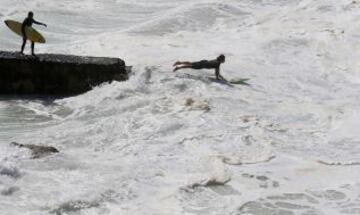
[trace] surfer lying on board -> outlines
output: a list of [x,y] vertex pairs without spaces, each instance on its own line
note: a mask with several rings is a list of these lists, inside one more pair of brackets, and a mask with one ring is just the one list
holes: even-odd
[[216,59],[212,60],[203,60],[196,62],[190,62],[184,61],[186,62],[177,61],[173,66],[175,67],[173,71],[175,72],[176,71],[180,69],[190,68],[193,69],[215,69],[215,73],[216,79],[221,80],[219,79],[225,80],[220,74],[220,65],[225,62],[225,56],[221,54]]
[[[22,45],[20,54],[23,54],[24,49],[27,41],[26,28],[31,27],[33,23],[34,24],[42,25],[46,27],[47,27],[47,25],[43,23],[37,21],[33,19],[34,13],[30,11],[28,14],[28,17],[23,21],[21,29],[23,37],[23,43]],[[35,56],[34,51],[34,46],[35,44],[32,40],[31,42],[31,53],[34,57]]]

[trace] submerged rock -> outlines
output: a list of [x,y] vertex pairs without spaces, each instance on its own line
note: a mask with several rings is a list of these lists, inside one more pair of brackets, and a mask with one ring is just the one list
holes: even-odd
[[9,187],[5,189],[4,188],[1,192],[0,191],[1,195],[6,196],[10,196],[14,194],[16,192],[20,190],[19,187]]
[[211,110],[211,108],[208,101],[204,100],[204,101],[197,100],[199,101],[197,101],[192,98],[187,98],[185,101],[185,106],[190,107],[190,110],[202,110],[207,112]]
[[79,200],[76,200],[72,201],[66,202],[62,204],[57,208],[52,211],[51,212],[51,213],[55,213],[56,215],[60,215],[65,214],[78,212],[84,209],[96,208],[100,207],[101,203],[102,202],[90,201]]
[[49,146],[42,146],[30,144],[21,144],[14,142],[13,142],[10,144],[17,147],[26,148],[30,150],[31,150],[32,154],[32,158],[40,158],[49,155],[53,153],[58,153],[59,151],[55,147]]
[[18,168],[16,167],[6,166],[0,165],[0,176],[2,175],[10,177],[16,179],[21,177],[21,174]]

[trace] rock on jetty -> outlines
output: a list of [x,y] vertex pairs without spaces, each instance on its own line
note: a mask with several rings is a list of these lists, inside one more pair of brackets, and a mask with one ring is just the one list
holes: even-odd
[[92,89],[95,86],[105,82],[118,81],[123,81],[128,79],[128,72],[124,61],[118,58],[92,57],[52,54],[40,54],[36,56],[38,57],[23,55],[18,54],[20,53],[0,51],[0,94],[18,94],[57,95],[63,96],[80,94]]
[[27,149],[31,150],[32,154],[32,158],[34,159],[43,157],[49,155],[53,153],[59,153],[58,149],[54,148],[56,147],[48,146],[43,146],[31,144],[20,144],[16,142],[12,142],[11,145],[14,146],[22,148],[27,148]]

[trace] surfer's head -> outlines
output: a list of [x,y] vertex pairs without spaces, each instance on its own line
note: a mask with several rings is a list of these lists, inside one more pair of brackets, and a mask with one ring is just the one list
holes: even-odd
[[224,63],[225,61],[225,56],[222,54],[218,56],[217,59],[219,62]]
[[34,15],[32,11],[31,10],[28,14],[29,19],[30,18],[33,18],[33,14]]

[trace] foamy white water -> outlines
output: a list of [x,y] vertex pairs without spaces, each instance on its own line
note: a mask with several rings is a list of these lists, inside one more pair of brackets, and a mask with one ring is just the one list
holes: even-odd
[[[360,1],[356,0],[230,0],[222,2],[212,0],[182,1],[148,0],[84,0],[78,1],[32,0],[2,0],[0,4],[0,20],[11,19],[22,20],[33,9],[37,20],[45,22],[49,28],[37,27],[48,39],[48,44],[36,46],[37,52],[45,52],[120,57],[134,67],[134,74],[129,81],[106,84],[82,95],[63,99],[40,99],[0,97],[0,214],[141,214],[198,214],[263,215],[277,214],[314,215],[360,214],[360,137],[359,128],[360,88]],[[214,58],[222,52],[228,57],[221,73],[227,78],[250,78],[250,86],[231,86],[209,81],[207,77],[213,75],[213,71],[198,71],[186,70],[173,73],[171,65],[177,60],[198,60]],[[12,141],[27,144],[42,144],[57,147],[62,153],[33,160],[29,151],[11,146]],[[22,40],[2,25],[0,29],[0,46],[5,50],[19,50]],[[195,102],[189,106],[185,105],[189,97]]]

